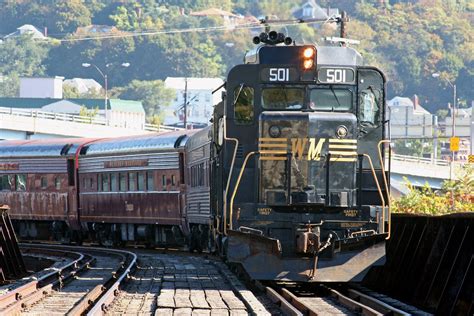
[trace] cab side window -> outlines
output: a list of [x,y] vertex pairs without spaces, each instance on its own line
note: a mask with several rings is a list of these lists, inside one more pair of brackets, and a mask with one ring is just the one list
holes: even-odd
[[251,87],[241,85],[234,90],[234,119],[237,124],[242,125],[248,125],[253,123],[254,115],[254,89]]
[[379,109],[378,108],[377,100],[375,95],[371,89],[367,89],[360,92],[359,97],[360,111],[359,116],[361,122],[366,122],[372,124],[376,124],[376,115]]

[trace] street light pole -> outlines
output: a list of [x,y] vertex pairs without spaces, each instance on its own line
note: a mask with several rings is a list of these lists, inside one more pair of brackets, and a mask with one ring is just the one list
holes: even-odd
[[105,99],[104,100],[104,112],[106,123],[107,126],[108,124],[108,108],[107,104],[108,94],[107,88],[108,89],[107,85],[108,85],[107,79],[107,75],[97,66],[94,64],[86,63],[82,63],[82,66],[86,68],[88,68],[92,66],[98,71],[103,78],[104,80]]
[[[104,104],[104,112],[106,123],[106,125],[109,125],[108,104],[108,78],[107,74],[102,71],[97,65],[89,63],[82,63],[82,67],[88,68],[92,66],[98,71],[103,78],[104,80],[104,89],[105,93]],[[129,67],[131,63],[125,62],[120,65],[123,67]],[[106,68],[110,66],[112,64],[106,64],[105,66]]]
[[[452,133],[451,137],[455,137],[456,133],[455,122],[456,113],[457,105],[457,89],[456,84],[453,84],[449,79],[445,78],[443,78],[451,87],[453,90],[453,101],[451,114],[452,116],[452,126],[451,133]],[[452,151],[450,167],[450,179],[451,181],[453,177],[452,172],[453,174],[453,165],[455,158],[455,153],[456,152]],[[433,73],[432,76],[434,78],[439,78],[441,74],[437,73]]]

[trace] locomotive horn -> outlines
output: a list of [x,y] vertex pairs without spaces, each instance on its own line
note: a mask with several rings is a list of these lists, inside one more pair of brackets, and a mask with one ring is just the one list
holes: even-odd
[[253,38],[253,43],[257,45],[258,44],[260,43],[260,37],[256,36]]
[[270,31],[268,35],[270,40],[272,41],[276,41],[278,38],[278,33],[275,31]]
[[286,37],[284,41],[285,44],[287,45],[291,45],[293,41],[291,37]]

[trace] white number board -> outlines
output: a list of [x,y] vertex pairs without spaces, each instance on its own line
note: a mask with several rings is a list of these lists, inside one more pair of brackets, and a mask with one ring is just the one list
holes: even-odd
[[318,71],[318,83],[337,84],[355,84],[355,73],[353,69],[349,68],[327,67],[320,67]]
[[261,80],[263,81],[276,82],[286,82],[298,80],[297,79],[298,76],[294,68],[280,68],[274,67],[276,68],[264,68],[261,73]]

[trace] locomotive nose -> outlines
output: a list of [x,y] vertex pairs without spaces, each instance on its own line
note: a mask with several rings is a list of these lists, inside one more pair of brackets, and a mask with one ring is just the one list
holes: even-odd
[[357,158],[356,124],[357,120],[354,114],[350,113],[318,112],[295,113],[291,112],[264,112],[260,117],[259,122],[260,132],[259,147],[261,164],[260,187],[260,200],[269,205],[276,205],[310,203],[322,204],[328,206],[350,206],[355,204],[355,170]]

